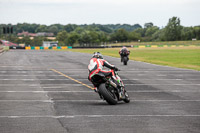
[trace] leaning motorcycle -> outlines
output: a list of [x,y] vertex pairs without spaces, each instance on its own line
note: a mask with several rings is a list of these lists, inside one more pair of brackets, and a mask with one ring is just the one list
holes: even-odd
[[[101,74],[94,75],[91,79],[92,82],[97,86],[98,86],[97,89],[100,96],[104,101],[105,99],[107,103],[111,105],[115,105],[119,102],[117,101],[124,101],[125,103],[129,103],[130,101],[130,99],[122,81],[118,75],[118,74],[115,70],[111,70],[113,74],[114,73],[115,73],[117,80],[117,84],[115,83],[116,79],[115,81],[112,76],[104,76],[106,75],[99,73]],[[120,98],[119,93],[119,88],[118,90],[117,85],[118,84],[119,84],[123,93],[123,98]]]

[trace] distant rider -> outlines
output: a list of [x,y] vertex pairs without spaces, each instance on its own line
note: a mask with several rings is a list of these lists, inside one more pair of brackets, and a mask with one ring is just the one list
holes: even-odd
[[121,63],[123,61],[123,57],[126,56],[128,57],[128,61],[129,60],[129,56],[130,52],[124,45],[120,50],[119,52],[121,59]]
[[113,74],[111,70],[110,71],[106,70],[103,70],[103,68],[104,66],[110,69],[116,70],[115,71],[119,70],[118,68],[113,65],[110,64],[110,63],[103,59],[103,57],[100,52],[94,52],[94,53],[91,59],[90,58],[90,62],[88,66],[89,74],[89,78],[88,76],[89,81],[91,81],[93,83],[94,87],[94,91],[97,92],[98,92],[97,87],[99,87],[95,85],[91,80],[92,77],[97,74],[100,73],[104,74],[106,76],[112,76],[112,77],[115,81],[115,82],[118,87],[120,93],[119,94],[121,98],[123,93],[122,91],[121,93],[121,85],[120,87],[117,81],[116,76],[114,73]]

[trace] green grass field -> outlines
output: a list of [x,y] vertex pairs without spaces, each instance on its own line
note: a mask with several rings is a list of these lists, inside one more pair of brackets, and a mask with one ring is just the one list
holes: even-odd
[[[147,62],[155,64],[164,65],[182,68],[192,69],[200,71],[200,47],[198,46],[196,47],[178,47],[170,48],[172,47],[164,48],[130,48],[131,53],[130,55],[130,59],[133,60]],[[105,55],[116,57],[120,57],[118,53],[118,52],[120,48],[109,48],[105,49],[71,49],[70,51],[76,52],[91,53],[91,54],[96,51],[98,51]]]
[[109,44],[107,45],[116,46],[120,46],[125,45],[123,46],[138,45],[200,45],[200,40],[195,40],[197,41],[166,41],[162,42],[164,41],[160,42],[133,42],[119,43],[115,43]]

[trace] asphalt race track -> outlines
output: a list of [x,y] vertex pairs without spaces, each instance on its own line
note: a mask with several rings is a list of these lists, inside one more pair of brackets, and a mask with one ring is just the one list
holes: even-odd
[[80,53],[38,50],[38,51],[11,50],[0,55],[0,133],[200,133],[200,72],[198,71],[161,66],[141,62],[129,61],[127,66],[122,65],[120,59],[106,56],[104,58],[122,70],[119,73],[124,82],[131,99],[130,103],[126,104],[122,102],[116,105],[109,105],[100,99],[97,93],[93,92],[88,86],[93,86],[87,79],[88,73],[87,68],[91,55]]

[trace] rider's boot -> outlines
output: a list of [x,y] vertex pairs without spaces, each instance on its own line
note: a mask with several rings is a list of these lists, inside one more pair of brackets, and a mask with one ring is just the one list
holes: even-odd
[[98,87],[94,87],[94,91],[99,94],[100,98],[103,99],[102,95],[100,94],[97,88]]
[[97,94],[98,92],[98,91],[97,87],[94,87],[93,89]]
[[124,90],[123,92],[122,86],[117,86],[119,94],[119,98],[120,100],[125,99]]

